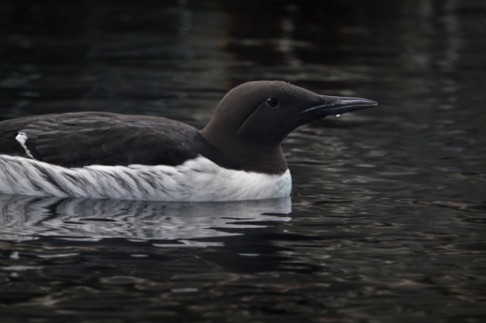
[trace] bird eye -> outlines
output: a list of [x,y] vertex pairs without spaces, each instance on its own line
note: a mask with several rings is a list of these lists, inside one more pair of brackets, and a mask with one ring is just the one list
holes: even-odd
[[271,97],[266,100],[266,104],[271,108],[277,108],[279,104],[279,103],[278,99],[274,97]]

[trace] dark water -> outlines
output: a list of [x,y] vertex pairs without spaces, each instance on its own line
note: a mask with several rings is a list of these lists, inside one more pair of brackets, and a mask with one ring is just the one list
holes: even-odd
[[326,94],[363,96],[381,102],[378,108],[328,119],[300,128],[284,142],[294,181],[292,199],[230,203],[159,203],[0,196],[0,322],[277,322],[484,322],[486,318],[486,52],[486,2],[478,0],[410,1],[242,1],[42,1],[14,0],[0,2],[0,119],[52,112],[92,110],[161,115],[203,127],[222,94],[240,82],[257,79],[282,79]]

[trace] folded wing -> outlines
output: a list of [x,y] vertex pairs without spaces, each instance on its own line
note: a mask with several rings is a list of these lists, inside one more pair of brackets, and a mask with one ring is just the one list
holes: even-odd
[[156,165],[177,165],[183,163],[186,159],[197,157],[197,150],[189,147],[200,141],[199,132],[194,128],[185,124],[159,117],[122,115],[109,113],[84,112],[30,117],[0,122],[0,153],[19,155],[66,167],[80,167],[90,165],[126,165],[133,164]]

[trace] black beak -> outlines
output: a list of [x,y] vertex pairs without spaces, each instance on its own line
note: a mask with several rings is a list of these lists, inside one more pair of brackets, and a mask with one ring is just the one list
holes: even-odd
[[322,100],[322,104],[312,107],[300,112],[300,114],[311,115],[315,118],[321,118],[330,115],[339,115],[348,112],[360,110],[379,105],[374,101],[368,99],[351,97],[342,97],[334,96],[318,95]]

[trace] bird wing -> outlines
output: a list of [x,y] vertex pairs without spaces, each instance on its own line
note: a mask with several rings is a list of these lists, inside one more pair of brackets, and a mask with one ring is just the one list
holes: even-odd
[[18,128],[18,133],[24,137],[23,146],[27,154],[36,159],[50,163],[67,167],[80,167],[90,165],[125,165],[134,164],[157,165],[178,165],[187,159],[196,157],[197,153],[190,150],[191,138],[198,138],[199,132],[194,128],[179,122],[158,117],[144,116],[134,116],[106,113],[75,113],[52,115],[32,119]]

